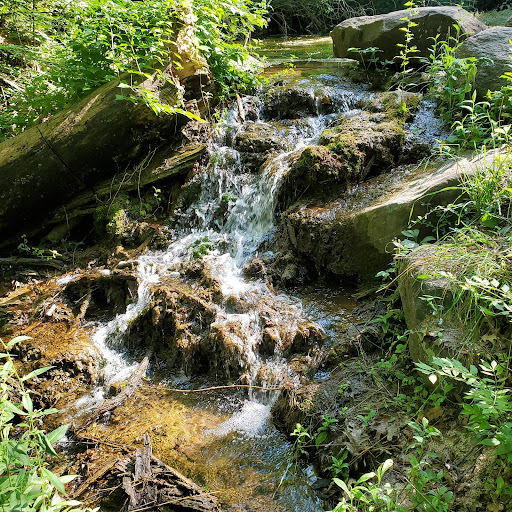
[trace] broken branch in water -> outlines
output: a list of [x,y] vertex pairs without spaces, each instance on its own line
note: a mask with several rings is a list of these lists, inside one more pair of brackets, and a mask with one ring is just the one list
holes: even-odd
[[[254,389],[268,391],[280,391],[286,388],[282,387],[268,388],[258,386],[246,385],[225,385],[219,386],[205,388],[193,389],[190,390],[186,389],[179,389],[163,387],[166,391],[181,393],[195,393],[209,391],[228,389],[241,388]],[[153,388],[150,386],[146,386],[144,387]]]

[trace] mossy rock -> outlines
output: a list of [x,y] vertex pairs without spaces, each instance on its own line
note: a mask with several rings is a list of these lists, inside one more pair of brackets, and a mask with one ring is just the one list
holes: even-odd
[[399,121],[394,117],[381,114],[361,113],[345,119],[336,127],[324,130],[318,144],[325,145],[330,150],[348,162],[352,169],[353,181],[360,181],[371,175],[376,175],[389,170],[398,164],[401,146],[405,139],[405,133]]
[[305,148],[289,170],[287,175],[283,182],[278,195],[277,204],[278,210],[283,210],[300,198],[304,199],[314,197],[320,193],[322,200],[326,200],[327,196],[341,194],[346,190],[350,181],[350,176],[356,174],[362,162],[362,155],[357,154],[357,148],[353,146],[354,154],[350,154],[350,149],[346,151],[347,157],[343,158],[324,146],[311,145]]

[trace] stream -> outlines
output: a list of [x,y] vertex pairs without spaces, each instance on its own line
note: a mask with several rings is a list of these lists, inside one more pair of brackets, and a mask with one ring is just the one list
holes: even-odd
[[[345,322],[355,305],[349,291],[336,286],[300,288],[288,294],[271,289],[263,279],[246,279],[243,267],[255,258],[270,256],[270,248],[276,229],[276,198],[284,175],[293,158],[309,144],[315,143],[334,117],[351,115],[358,100],[369,92],[349,86],[338,63],[323,63],[296,68],[284,78],[316,99],[318,113],[289,124],[287,131],[277,134],[285,146],[255,172],[247,167],[236,143],[238,135],[249,129],[268,126],[258,98],[253,105],[243,104],[253,114],[245,119],[236,103],[227,111],[217,126],[210,152],[209,164],[196,175],[197,199],[183,208],[176,218],[174,241],[164,250],[146,252],[137,261],[138,288],[137,299],[124,312],[106,323],[91,323],[86,327],[94,332],[93,339],[103,358],[102,385],[73,405],[75,414],[85,415],[103,400],[111,386],[127,379],[136,367],[126,340],[132,324],[151,302],[153,290],[161,283],[186,280],[184,269],[198,259],[219,284],[219,297],[216,301],[214,327],[229,334],[243,372],[234,382],[262,388],[297,387],[301,379],[284,354],[287,332],[293,333],[300,322],[314,321],[324,333],[326,346],[336,341],[337,328]],[[313,468],[291,464],[294,446],[272,424],[271,409],[280,392],[257,389],[218,391],[178,395],[168,392],[168,388],[192,389],[216,385],[205,377],[191,377],[185,372],[168,372],[163,364],[154,363],[150,368],[151,385],[145,388],[143,401],[134,405],[123,417],[132,438],[149,430],[160,457],[218,496],[225,510],[315,512],[322,510],[322,503],[311,488],[316,478]],[[284,326],[271,353],[261,354],[258,348],[261,342],[260,304],[271,305],[274,325]],[[322,113],[321,97],[328,91],[335,104],[330,113]],[[243,309],[231,307],[241,301],[245,304]],[[176,455],[176,445],[181,445],[181,455]],[[326,378],[320,371],[316,378]]]

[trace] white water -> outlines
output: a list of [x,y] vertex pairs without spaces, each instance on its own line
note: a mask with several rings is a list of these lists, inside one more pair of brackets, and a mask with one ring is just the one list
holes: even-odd
[[[287,132],[285,145],[288,149],[277,154],[256,173],[247,171],[243,166],[241,154],[232,146],[238,132],[243,131],[249,123],[265,125],[265,120],[241,122],[236,104],[218,125],[215,142],[210,149],[210,164],[199,173],[195,180],[199,190],[198,199],[177,215],[177,239],[166,250],[148,252],[138,259],[138,300],[107,324],[96,326],[93,339],[105,362],[101,386],[77,404],[83,410],[90,409],[104,398],[104,392],[114,381],[125,380],[136,367],[127,363],[123,351],[123,338],[133,320],[142,313],[151,300],[150,288],[166,275],[180,278],[180,270],[191,258],[196,246],[205,243],[209,244],[210,252],[202,258],[219,281],[223,298],[244,298],[252,307],[245,313],[229,313],[220,303],[216,307],[216,319],[213,325],[229,330],[231,341],[237,345],[240,356],[240,364],[244,370],[241,381],[268,387],[278,387],[284,377],[293,382],[294,377],[281,353],[279,342],[272,356],[262,359],[257,350],[261,335],[257,304],[263,300],[279,305],[274,320],[277,325],[294,325],[294,318],[304,316],[301,304],[283,295],[276,296],[263,282],[245,280],[242,270],[245,263],[256,256],[262,243],[275,229],[274,214],[280,182],[292,159],[298,155],[305,146],[316,142],[334,115],[321,115],[307,118]],[[244,429],[248,432],[256,432],[267,420],[271,406],[277,397],[276,393],[249,393],[250,401],[241,410],[239,419],[232,418],[216,434],[221,435],[230,430]],[[350,89],[341,89],[334,95],[339,101],[339,112],[349,112],[357,98]],[[316,83],[311,85],[309,93],[314,96],[315,90],[324,93],[327,87],[331,93],[338,85],[329,78],[321,90]],[[237,198],[229,202],[223,219],[218,218],[218,212],[226,198]]]

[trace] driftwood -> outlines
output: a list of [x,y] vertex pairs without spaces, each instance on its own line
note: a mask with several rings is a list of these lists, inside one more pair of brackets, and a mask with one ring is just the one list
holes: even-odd
[[116,458],[113,458],[108,460],[93,472],[93,474],[84,481],[76,491],[74,495],[76,499],[83,494],[86,490],[98,480],[102,477],[116,465],[120,459]]
[[[218,499],[203,490],[176,470],[167,465],[152,455],[152,448],[149,434],[144,435],[144,447],[136,450],[135,457],[131,460],[133,467],[132,474],[124,475],[122,481],[122,487],[129,498],[128,511],[137,512],[156,510],[165,505],[174,505],[177,510],[200,512],[211,512],[219,510]],[[125,466],[129,469],[129,465]]]
[[146,371],[149,364],[148,355],[139,364],[137,368],[131,376],[129,382],[117,396],[106,400],[95,409],[83,425],[79,429],[83,429],[100,418],[111,412],[124,403],[134,392],[140,383]]
[[[168,505],[170,510],[197,512],[216,512],[220,510],[217,498],[202,489],[175,469],[167,465],[152,454],[152,446],[150,436],[146,433],[144,437],[144,446],[131,451],[131,455],[121,455],[112,457],[95,469],[92,473],[80,486],[74,494],[75,499],[79,497],[106,475],[112,485],[112,479],[124,490],[127,496],[127,509],[121,509],[131,512],[160,511],[162,506]],[[123,451],[127,451],[127,446],[119,446]],[[101,491],[101,483],[97,488]]]

